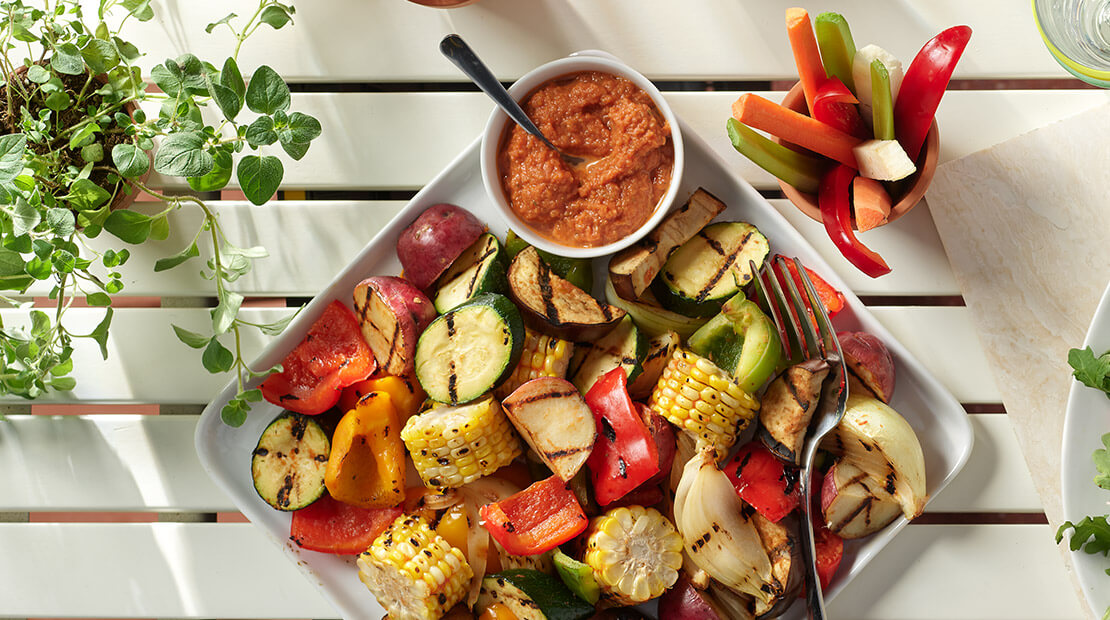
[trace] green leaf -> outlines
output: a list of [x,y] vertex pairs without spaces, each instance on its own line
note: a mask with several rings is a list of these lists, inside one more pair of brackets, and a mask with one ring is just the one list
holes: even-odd
[[135,17],[141,21],[148,21],[154,17],[154,12],[150,4],[150,0],[122,0],[121,4]]
[[235,59],[229,57],[225,61],[219,77],[219,84],[230,89],[241,99],[245,98],[246,86]]
[[309,149],[310,143],[287,143],[283,142],[281,145],[283,150],[295,161],[299,161],[306,154]]
[[225,116],[226,120],[234,120],[242,107],[242,99],[230,88],[215,82],[210,82],[209,87],[210,94],[217,104]]
[[276,336],[281,334],[291,321],[300,312],[299,311],[292,313],[286,317],[270,323],[261,325],[259,326],[259,330],[266,335],[272,336]]
[[78,211],[90,211],[105,203],[111,198],[111,194],[88,179],[79,179],[71,185],[69,194],[63,197],[69,204],[74,209]]
[[47,335],[52,328],[50,317],[44,312],[40,310],[32,310],[30,316],[32,321],[31,334],[36,337],[41,338]]
[[318,137],[321,133],[322,129],[318,120],[311,116],[299,112],[295,112],[289,115],[289,121],[287,131],[288,133],[281,136],[283,144],[287,142],[298,144],[305,144]]
[[71,252],[64,249],[58,249],[51,257],[51,263],[55,271],[59,273],[72,273],[76,267],[77,257]]
[[226,333],[233,323],[241,306],[243,300],[243,296],[235,292],[224,289],[220,293],[218,306],[212,310],[213,329],[216,335]]
[[94,143],[81,147],[80,153],[82,160],[89,163],[97,163],[104,159],[104,150],[102,145],[98,143]]
[[191,258],[199,256],[199,249],[195,242],[188,247],[175,255],[157,260],[154,266],[154,272],[160,272],[170,269],[179,265]]
[[1093,481],[1101,488],[1110,490],[1110,449],[1110,432],[1102,436],[1101,440],[1105,448],[1094,451],[1092,459],[1098,472]]
[[0,183],[7,183],[12,181],[23,171],[23,156],[26,145],[26,136],[21,133],[0,136]]
[[11,216],[13,229],[13,233],[17,236],[29,233],[40,223],[41,219],[40,211],[21,197],[18,197]]
[[35,255],[26,263],[25,268],[26,273],[37,280],[45,280],[50,278],[53,272],[51,263]]
[[170,232],[170,227],[167,216],[163,216],[155,218],[151,220],[151,230],[149,238],[160,241],[168,239]]
[[249,125],[246,131],[245,136],[250,146],[254,148],[272,144],[278,141],[278,134],[273,130],[274,126],[273,120],[267,116],[261,116]]
[[85,63],[80,50],[72,43],[63,43],[55,48],[50,63],[51,67],[57,72],[69,75],[79,75],[85,72]]
[[237,17],[237,13],[231,13],[214,22],[208,24],[205,28],[206,33],[211,34],[216,27],[223,24],[229,24],[230,20],[231,20]]
[[247,106],[253,111],[260,114],[272,114],[278,111],[283,111],[289,108],[291,101],[289,88],[277,73],[270,67],[262,65],[253,74],[248,84],[245,96]]
[[244,401],[251,402],[259,402],[263,399],[263,395],[260,389],[256,388],[244,391],[237,396]]
[[213,337],[206,336],[172,324],[171,325],[174,331],[179,340],[188,346],[195,349],[200,349],[206,347]]
[[76,386],[77,382],[75,378],[66,376],[57,376],[50,379],[50,386],[54,389],[60,391],[72,391]]
[[103,228],[127,243],[136,244],[141,244],[149,238],[151,233],[151,217],[131,210],[113,210],[104,223]]
[[205,175],[212,170],[214,163],[212,155],[205,151],[206,138],[203,133],[197,131],[171,134],[165,138],[157,150],[154,160],[154,169],[160,173],[171,176],[188,177],[197,177]]
[[74,233],[75,229],[75,220],[73,212],[68,209],[60,208],[50,208],[46,214],[46,221],[48,226],[55,235],[59,237],[68,237]]
[[1097,358],[1090,347],[1083,349],[1074,348],[1069,350],[1068,357],[1068,362],[1074,370],[1074,377],[1084,385],[1107,392],[1108,397],[1110,397],[1110,352]]
[[247,248],[241,248],[230,244],[226,244],[223,249],[223,253],[230,255],[237,255],[252,259],[259,259],[269,256],[268,251],[262,246],[254,246]]
[[115,47],[111,42],[96,38],[91,38],[81,51],[82,57],[94,74],[106,73],[118,65],[120,61],[119,55]]
[[135,45],[121,39],[113,35],[112,40],[121,56],[129,62],[132,62],[140,57],[142,54]]
[[72,358],[67,357],[50,369],[50,374],[57,377],[70,373],[73,368],[73,362]]
[[237,398],[232,398],[221,410],[221,418],[224,423],[231,427],[237,428],[243,425],[246,420],[249,407],[245,402]]
[[213,374],[223,373],[228,371],[233,367],[235,356],[214,337],[208,343],[202,355],[202,364],[206,370]]
[[113,310],[110,306],[106,311],[104,318],[102,320],[87,337],[91,338],[98,343],[103,359],[107,360],[108,356],[107,341],[109,329],[113,315]]
[[272,5],[264,8],[260,16],[260,21],[269,25],[275,29],[279,29],[285,25],[292,21],[290,16],[284,7],[277,5]]
[[203,192],[220,190],[226,186],[232,176],[233,168],[233,161],[231,153],[225,150],[217,150],[213,156],[214,162],[213,169],[205,175],[198,177],[191,177],[186,180],[192,189]]
[[26,74],[28,79],[32,82],[38,84],[44,84],[50,79],[51,75],[43,66],[35,64],[30,66]]
[[25,261],[19,252],[4,248],[6,249],[0,249],[0,278],[8,276],[20,275],[25,273]]
[[283,165],[277,157],[248,155],[242,158],[238,165],[237,177],[242,190],[248,199],[255,205],[262,205],[272,197],[280,185],[283,175]]
[[139,178],[148,171],[150,164],[150,159],[147,153],[132,143],[122,143],[113,147],[112,152],[113,162],[120,175],[126,178]]
[[46,107],[56,112],[63,110],[69,107],[72,101],[68,94],[64,92],[54,92],[47,96],[44,103],[45,103]]
[[101,292],[94,292],[86,296],[87,305],[98,307],[106,307],[111,305],[112,301],[108,294]]
[[99,125],[90,122],[81,127],[78,131],[73,134],[69,141],[69,148],[73,149],[90,143],[95,139],[95,135],[100,129]]

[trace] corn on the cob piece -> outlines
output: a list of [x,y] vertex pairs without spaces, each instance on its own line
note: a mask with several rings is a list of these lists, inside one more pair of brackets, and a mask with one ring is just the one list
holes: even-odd
[[456,488],[489,474],[506,465],[522,453],[521,442],[497,400],[489,397],[482,400],[464,405],[437,407],[409,418],[401,432],[401,436],[411,456],[416,470],[426,486],[437,489]]
[[359,578],[377,598],[392,620],[438,620],[466,596],[473,573],[462,552],[433,531],[424,517],[403,514],[390,525],[358,559]]
[[618,605],[635,605],[659,596],[676,582],[682,562],[683,540],[669,520],[657,510],[634,505],[613,509],[594,519],[588,531],[587,549],[584,560],[592,569],[594,577],[603,592],[603,599]]
[[707,359],[678,347],[664,370],[649,399],[649,407],[678,427],[693,435],[699,442],[711,445],[717,450],[718,456],[723,456],[754,417],[759,408],[759,403],[739,386],[729,375]]
[[532,379],[545,376],[564,378],[571,359],[574,346],[572,342],[538,333],[526,327],[522,354],[518,363],[511,375],[495,392],[499,399],[503,399],[524,383]]

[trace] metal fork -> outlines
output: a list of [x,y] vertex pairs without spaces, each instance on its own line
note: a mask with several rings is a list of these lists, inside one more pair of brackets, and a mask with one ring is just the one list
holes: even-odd
[[[764,275],[754,263],[750,263],[756,288],[773,317],[784,344],[790,343],[791,357],[794,361],[822,358],[830,365],[830,374],[826,379],[820,404],[811,421],[804,446],[800,482],[804,523],[801,527],[802,554],[805,567],[805,585],[808,614],[810,618],[822,620],[826,617],[823,597],[816,571],[813,524],[811,515],[813,504],[812,470],[817,449],[822,438],[835,428],[844,415],[848,393],[847,372],[840,347],[826,310],[798,258],[791,259],[804,286],[804,296],[800,294],[784,257],[776,255],[768,264],[768,283],[764,283]],[[786,283],[786,292],[780,285],[780,281]],[[768,294],[768,287],[774,297],[774,301]]]

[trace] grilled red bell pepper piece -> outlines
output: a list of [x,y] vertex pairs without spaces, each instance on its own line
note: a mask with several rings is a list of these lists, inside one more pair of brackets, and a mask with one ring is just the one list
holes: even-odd
[[640,416],[627,391],[627,376],[623,367],[617,367],[598,379],[584,397],[595,418],[597,437],[594,449],[586,463],[590,471],[596,500],[602,507],[619,499],[660,472],[659,454],[655,440]]
[[365,551],[382,532],[404,511],[399,507],[377,508],[363,508],[340,502],[326,493],[313,503],[292,513],[289,538],[299,546],[313,551],[343,555],[355,555]]
[[832,77],[822,82],[814,98],[813,105],[813,117],[825,124],[862,139],[869,139],[871,135],[858,111],[858,100],[846,86],[839,79]]
[[798,471],[792,467],[788,467],[759,442],[749,442],[741,447],[735,455],[723,469],[726,473],[740,497],[768,519],[777,523],[800,504],[800,488],[798,484]]
[[972,32],[970,27],[962,25],[944,30],[925,44],[915,57],[906,71],[894,107],[895,132],[898,140],[912,161],[916,161],[930,128],[937,109],[956,65],[968,43]]
[[496,541],[509,553],[515,555],[531,555],[543,553],[575,537],[586,529],[588,521],[575,495],[559,477],[554,475],[544,480],[534,483],[525,489],[500,501],[483,506],[480,510],[482,524]]
[[376,363],[371,350],[362,336],[358,321],[353,311],[337,300],[330,303],[309,330],[304,340],[282,360],[283,372],[269,376],[259,387],[267,401],[286,409],[308,415],[316,415],[328,410],[338,402],[343,388],[366,378],[376,369]]
[[824,226],[829,236],[845,258],[864,273],[873,278],[889,273],[891,269],[879,255],[865,246],[856,238],[852,228],[852,218],[850,196],[850,189],[853,178],[857,175],[856,169],[843,165],[839,165],[823,174],[819,188],[818,201]]
[[[819,517],[815,517],[814,528],[815,563],[822,591],[828,588],[842,560],[844,545],[843,539],[837,534],[830,531]],[[819,511],[814,514],[819,515]]]
[[[818,296],[825,307],[830,318],[843,309],[846,302],[843,293],[829,284],[819,275],[808,267],[803,265],[805,271],[813,285]],[[804,286],[798,273],[796,266],[792,260],[787,259],[785,262],[788,269],[791,273],[797,288],[801,293]],[[780,281],[780,286],[785,287],[786,282]]]

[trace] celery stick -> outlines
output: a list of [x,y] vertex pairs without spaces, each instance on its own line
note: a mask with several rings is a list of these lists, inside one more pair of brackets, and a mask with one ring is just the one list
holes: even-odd
[[850,91],[856,93],[852,73],[852,64],[856,49],[852,35],[846,20],[841,14],[830,12],[826,12],[817,16],[814,23],[815,32],[823,64],[828,76],[839,78]]
[[895,136],[892,95],[889,74],[881,60],[876,59],[871,64],[870,73],[871,73],[873,133],[876,140],[894,140]]
[[733,118],[728,118],[727,131],[734,148],[753,162],[771,174],[804,193],[817,193],[823,163],[821,159],[794,151],[771,140]]

